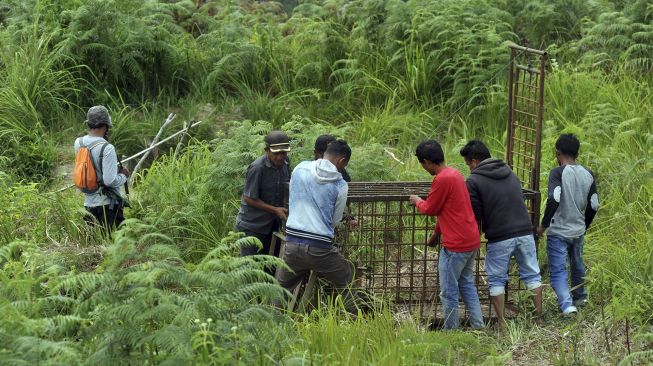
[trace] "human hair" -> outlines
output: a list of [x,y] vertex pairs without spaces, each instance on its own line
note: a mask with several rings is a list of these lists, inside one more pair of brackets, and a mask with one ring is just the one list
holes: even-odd
[[422,142],[417,146],[415,155],[420,163],[424,163],[424,160],[428,160],[436,164],[442,164],[445,160],[443,151],[441,145],[437,141],[433,140],[427,140]]
[[489,150],[483,142],[479,140],[470,140],[460,151],[460,155],[467,161],[475,160],[482,161],[491,157]]
[[316,141],[315,139],[314,151],[322,155],[324,154],[329,144],[337,140],[336,139],[333,135],[328,134],[324,134],[317,137]]
[[325,155],[340,157],[345,157],[348,161],[350,158],[352,153],[351,149],[345,140],[339,139],[328,144],[327,149],[326,147]]
[[575,160],[577,156],[580,148],[580,143],[578,139],[575,135],[571,134],[562,134],[556,142],[555,147],[561,154],[571,157]]

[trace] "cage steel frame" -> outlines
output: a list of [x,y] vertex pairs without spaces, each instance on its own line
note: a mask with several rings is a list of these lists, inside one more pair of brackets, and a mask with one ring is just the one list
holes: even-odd
[[[408,196],[414,194],[426,199],[432,182],[353,182],[349,184],[348,203],[348,217],[359,222],[353,230],[345,225],[336,231],[336,245],[340,246],[343,253],[356,267],[356,286],[386,299],[395,306],[395,311],[406,311],[425,320],[442,318],[439,295],[438,244],[436,248],[427,248],[427,240],[433,231],[435,219],[418,213],[409,203]],[[510,44],[509,87],[506,161],[521,181],[525,200],[534,228],[538,225],[540,218],[540,198],[539,185],[541,150],[542,119],[544,110],[544,86],[547,52]],[[489,319],[493,318],[485,266],[485,239],[475,259],[474,276],[484,314]],[[526,289],[518,277],[518,273],[513,262],[509,271],[510,280],[506,287],[506,316],[512,316],[510,294]],[[303,286],[304,294],[297,290],[293,302],[298,301],[298,297],[307,298],[317,278],[313,273]],[[533,61],[538,58],[539,67],[533,67]]]
[[[352,262],[356,268],[357,276],[355,286],[364,289],[381,297],[392,303],[396,311],[404,311],[423,319],[442,319],[439,295],[439,273],[438,269],[439,243],[433,248],[427,246],[427,241],[434,229],[435,221],[433,217],[421,215],[408,201],[408,195],[415,194],[425,199],[431,187],[431,182],[352,182],[349,186],[350,190],[348,198],[348,215],[359,222],[353,230],[345,226],[337,231],[336,242],[341,248],[344,256]],[[483,244],[475,257],[474,276],[484,314],[488,319],[493,317],[489,300],[489,291],[485,266],[485,248]],[[516,272],[511,270],[506,294],[525,289]],[[539,191],[523,190],[528,207],[537,207],[534,203],[540,200]],[[534,212],[530,212],[532,220],[537,216]],[[508,302],[508,315],[512,314],[510,310],[510,302]]]
[[[545,51],[509,44],[510,53],[509,74],[507,138],[506,163],[511,167],[522,183],[522,187],[536,191],[540,191],[540,174],[542,123],[544,110],[544,104],[546,64],[548,56]],[[537,61],[538,67],[532,66]]]
[[[423,318],[440,318],[439,295],[438,248],[428,248],[426,244],[435,224],[435,219],[420,215],[408,202],[408,195],[416,194],[425,198],[430,188],[430,182],[396,182],[392,183],[349,183],[349,214],[358,220],[359,226],[353,230],[345,229],[338,232],[336,241],[342,245],[344,255],[356,265],[359,276],[356,285],[385,297],[395,304]],[[547,57],[547,52],[509,44],[510,57],[508,81],[508,112],[506,161],[521,181],[526,204],[534,227],[539,224],[541,195],[539,189],[542,125],[544,106],[544,86]],[[485,269],[485,248],[483,244],[475,260],[474,276],[485,317],[492,318],[492,308],[489,303],[489,291]],[[510,279],[506,289],[506,303],[511,304],[510,294],[526,289],[518,278],[518,273],[513,262],[509,271]]]

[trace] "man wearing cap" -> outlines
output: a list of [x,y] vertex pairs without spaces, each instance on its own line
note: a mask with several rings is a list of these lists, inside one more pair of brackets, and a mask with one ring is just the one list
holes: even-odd
[[[284,206],[286,187],[290,179],[290,169],[287,155],[290,150],[290,144],[288,136],[283,131],[272,131],[264,138],[265,144],[265,154],[250,164],[247,170],[240,209],[236,221],[237,230],[251,236],[258,238],[264,246],[260,252],[256,246],[241,246],[241,256],[247,256],[257,254],[268,254],[273,232],[279,229],[281,221],[286,219],[288,211]],[[278,247],[273,255],[278,256]]]
[[120,187],[124,185],[130,173],[126,168],[118,168],[118,160],[114,146],[108,142],[108,132],[112,126],[112,121],[108,111],[105,106],[92,106],[87,113],[86,125],[89,129],[87,135],[76,139],[74,143],[75,155],[82,146],[87,147],[90,151],[92,161],[97,168],[98,179],[100,184],[100,189],[94,193],[85,193],[84,205],[89,214],[84,219],[91,224],[100,224],[110,233],[113,227],[117,227],[124,220],[123,211],[124,201],[120,192]]

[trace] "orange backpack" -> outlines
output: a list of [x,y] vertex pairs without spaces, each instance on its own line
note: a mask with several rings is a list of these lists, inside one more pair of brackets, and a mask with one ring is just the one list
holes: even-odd
[[[99,141],[89,146],[85,145],[83,142],[83,138],[80,138],[80,147],[77,151],[73,171],[72,178],[74,185],[84,193],[96,193],[101,187],[100,179],[102,171],[101,171],[104,149],[107,145],[107,141]],[[99,145],[102,145],[100,152],[100,158],[98,166],[93,160],[91,152],[94,147]]]

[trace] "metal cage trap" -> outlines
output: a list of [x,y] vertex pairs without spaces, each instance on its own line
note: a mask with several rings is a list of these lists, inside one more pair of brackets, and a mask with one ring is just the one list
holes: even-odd
[[[412,193],[426,199],[432,182],[353,182],[349,184],[348,205],[348,215],[359,222],[353,230],[344,226],[336,232],[336,244],[340,245],[344,256],[354,264],[357,270],[355,286],[379,296],[391,303],[396,311],[405,312],[424,320],[443,318],[439,297],[438,248],[427,247],[426,243],[434,228],[435,218],[422,215],[409,203],[408,198]],[[512,44],[510,48],[509,103],[506,161],[520,179],[525,199],[534,227],[538,224],[540,217],[540,203],[539,182],[544,84],[547,53]],[[489,319],[493,318],[485,267],[485,241],[482,236],[481,250],[477,253],[474,275],[484,316]],[[514,262],[509,272],[509,282],[506,289],[506,316],[514,315],[509,304],[514,303],[514,294],[525,289],[518,276]],[[305,287],[310,292],[315,280],[314,274]],[[532,67],[532,58],[537,58],[539,67]]]
[[[425,198],[430,190],[431,182],[384,182],[380,183],[364,182],[354,182],[349,185],[348,214],[359,222],[354,229],[344,227],[337,232],[336,241],[341,247],[346,258],[353,262],[357,270],[356,286],[378,295],[392,303],[397,311],[407,312],[422,319],[442,319],[439,295],[438,249],[426,246],[427,240],[433,231],[435,218],[422,215],[408,202],[408,195],[415,194]],[[489,302],[489,293],[484,261],[485,257],[485,248],[483,244],[476,257],[474,272],[475,281],[485,316],[491,319],[492,311]],[[506,294],[525,289],[512,270]],[[529,207],[534,207],[540,196],[538,192],[524,189],[524,194]]]

